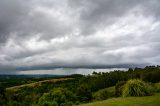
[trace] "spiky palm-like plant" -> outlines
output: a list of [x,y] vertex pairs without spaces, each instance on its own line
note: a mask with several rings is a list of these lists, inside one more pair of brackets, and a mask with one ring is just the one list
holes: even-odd
[[145,96],[153,94],[150,86],[146,83],[141,80],[135,79],[134,79],[127,81],[127,82],[124,86],[123,93],[123,97],[130,96]]

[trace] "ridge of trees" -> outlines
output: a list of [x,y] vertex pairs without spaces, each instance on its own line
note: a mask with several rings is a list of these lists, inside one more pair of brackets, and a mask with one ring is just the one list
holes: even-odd
[[[130,68],[126,71],[117,70],[109,72],[93,72],[92,75],[81,75],[77,74],[65,77],[67,78],[72,77],[72,79],[64,81],[59,81],[55,83],[44,83],[40,86],[28,88],[22,88],[17,91],[15,90],[8,90],[6,91],[1,85],[0,94],[0,100],[4,100],[0,102],[1,103],[5,105],[3,106],[37,106],[38,104],[39,103],[44,104],[39,101],[43,100],[42,102],[46,100],[48,100],[47,103],[43,103],[46,104],[53,104],[49,102],[53,102],[50,100],[54,100],[54,103],[59,105],[70,104],[77,104],[87,102],[89,102],[93,100],[92,94],[97,91],[106,88],[113,86],[115,86],[118,82],[123,81],[127,81],[131,79],[139,79],[145,81],[145,82],[154,83],[160,82],[160,66],[147,66],[144,68],[133,68],[135,69]],[[63,95],[54,96],[57,95],[56,92],[59,92]],[[48,98],[46,94],[50,96],[51,99],[47,99]]]

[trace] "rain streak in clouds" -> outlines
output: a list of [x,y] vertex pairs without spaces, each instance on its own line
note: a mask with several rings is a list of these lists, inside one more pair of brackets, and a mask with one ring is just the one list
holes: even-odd
[[[115,68],[142,67],[146,65],[155,65],[160,64],[160,9],[160,0],[1,0],[0,3],[0,73],[26,73],[26,71],[33,73],[40,72],[39,70],[44,73],[52,70],[54,71],[54,68]],[[62,74],[70,72],[66,70],[62,72],[59,71],[55,71],[57,74],[62,73]]]

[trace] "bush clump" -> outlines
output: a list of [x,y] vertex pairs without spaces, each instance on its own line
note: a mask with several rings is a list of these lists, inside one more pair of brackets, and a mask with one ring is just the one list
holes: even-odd
[[57,106],[58,104],[58,106],[62,105],[63,106],[63,105],[68,106],[72,106],[73,103],[71,102],[73,98],[73,93],[67,89],[63,88],[56,88],[47,93],[45,93],[40,97],[38,102],[38,106],[51,106],[49,105],[52,101],[52,106]]
[[80,102],[85,102],[83,103],[88,102],[92,100],[92,94],[91,90],[89,86],[85,84],[80,85],[77,89],[76,94],[77,95]]
[[102,89],[98,91],[93,93],[93,98],[95,101],[104,100],[115,96],[115,91],[114,87],[110,87],[108,88]]
[[135,79],[134,79],[127,81],[127,82],[124,86],[123,93],[123,97],[130,96],[148,96],[153,94],[153,91],[151,87],[146,83],[141,80]]
[[160,83],[156,83],[155,85],[154,83],[155,92],[160,92]]
[[126,81],[122,81],[118,82],[115,86],[115,94],[117,97],[122,96],[122,91],[123,93],[124,86],[126,83]]
[[46,101],[41,105],[44,106],[58,106],[58,103],[56,101],[50,102]]
[[94,100],[104,100],[108,98],[109,96],[109,92],[106,90],[102,90],[104,91],[101,91],[97,93],[96,92],[93,96]]

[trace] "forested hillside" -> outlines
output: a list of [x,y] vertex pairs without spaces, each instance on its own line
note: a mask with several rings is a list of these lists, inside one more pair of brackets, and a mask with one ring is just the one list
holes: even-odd
[[[128,71],[123,71],[117,70],[109,72],[93,72],[92,75],[80,75],[76,74],[76,75],[65,76],[57,78],[46,78],[48,79],[43,78],[43,80],[36,80],[28,82],[22,85],[17,84],[11,87],[7,87],[2,81],[0,88],[0,105],[3,106],[69,106],[76,105],[89,102],[103,100],[110,98],[121,96],[125,95],[124,91],[122,89],[124,86],[126,90],[127,89],[134,84],[134,82],[144,86],[143,87],[147,90],[143,91],[140,91],[138,94],[137,91],[133,91],[136,93],[126,94],[126,95],[133,96],[141,96],[152,95],[155,93],[160,91],[159,83],[157,82],[160,82],[160,67],[158,66],[147,66],[144,68],[137,68],[133,69],[129,68]],[[133,80],[135,79],[140,79],[138,80]]]

